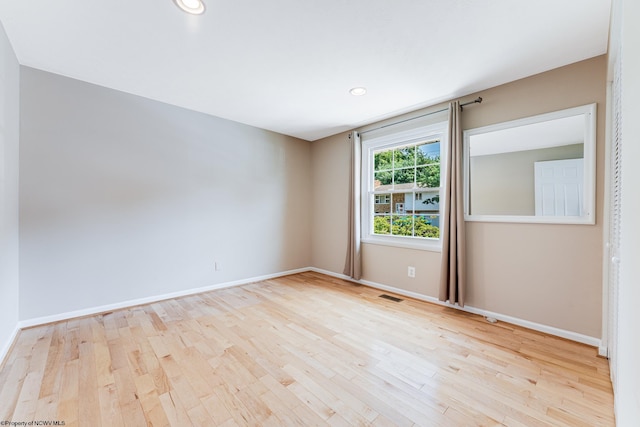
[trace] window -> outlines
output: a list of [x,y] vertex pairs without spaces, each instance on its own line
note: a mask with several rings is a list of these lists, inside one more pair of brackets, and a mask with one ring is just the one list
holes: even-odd
[[446,122],[375,138],[363,140],[362,195],[363,199],[362,210],[363,241],[396,246],[438,250],[440,246],[440,233],[441,163],[444,157]]
[[389,204],[390,202],[390,195],[388,194],[376,194],[375,197],[375,203],[378,204]]

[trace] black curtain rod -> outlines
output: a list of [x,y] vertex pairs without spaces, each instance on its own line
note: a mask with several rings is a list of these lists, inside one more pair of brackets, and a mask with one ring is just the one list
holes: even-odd
[[[435,114],[447,111],[449,110],[449,108],[445,108],[440,110],[434,111],[428,113],[413,117],[388,124],[375,128],[360,132],[361,135],[374,131],[393,126],[413,120]],[[482,97],[479,97],[473,100],[459,105],[461,109],[466,106],[473,104],[482,102]]]

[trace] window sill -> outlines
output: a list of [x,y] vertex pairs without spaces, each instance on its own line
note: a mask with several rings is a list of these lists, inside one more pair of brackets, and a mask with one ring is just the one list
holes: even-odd
[[400,239],[386,238],[369,237],[361,239],[361,243],[402,248],[435,252],[441,252],[442,249],[440,240],[436,241],[418,242]]

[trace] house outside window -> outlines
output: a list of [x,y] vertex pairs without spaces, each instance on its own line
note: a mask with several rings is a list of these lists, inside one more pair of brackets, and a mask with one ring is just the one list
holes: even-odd
[[446,133],[446,122],[436,124],[377,138],[363,140],[362,195],[362,238],[364,242],[432,250],[440,250],[440,209],[442,174]]

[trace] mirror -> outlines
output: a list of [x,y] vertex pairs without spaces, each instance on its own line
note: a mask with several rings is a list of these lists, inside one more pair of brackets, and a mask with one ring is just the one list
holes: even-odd
[[464,131],[465,219],[471,221],[550,223],[595,224],[595,137],[596,103],[573,108]]

